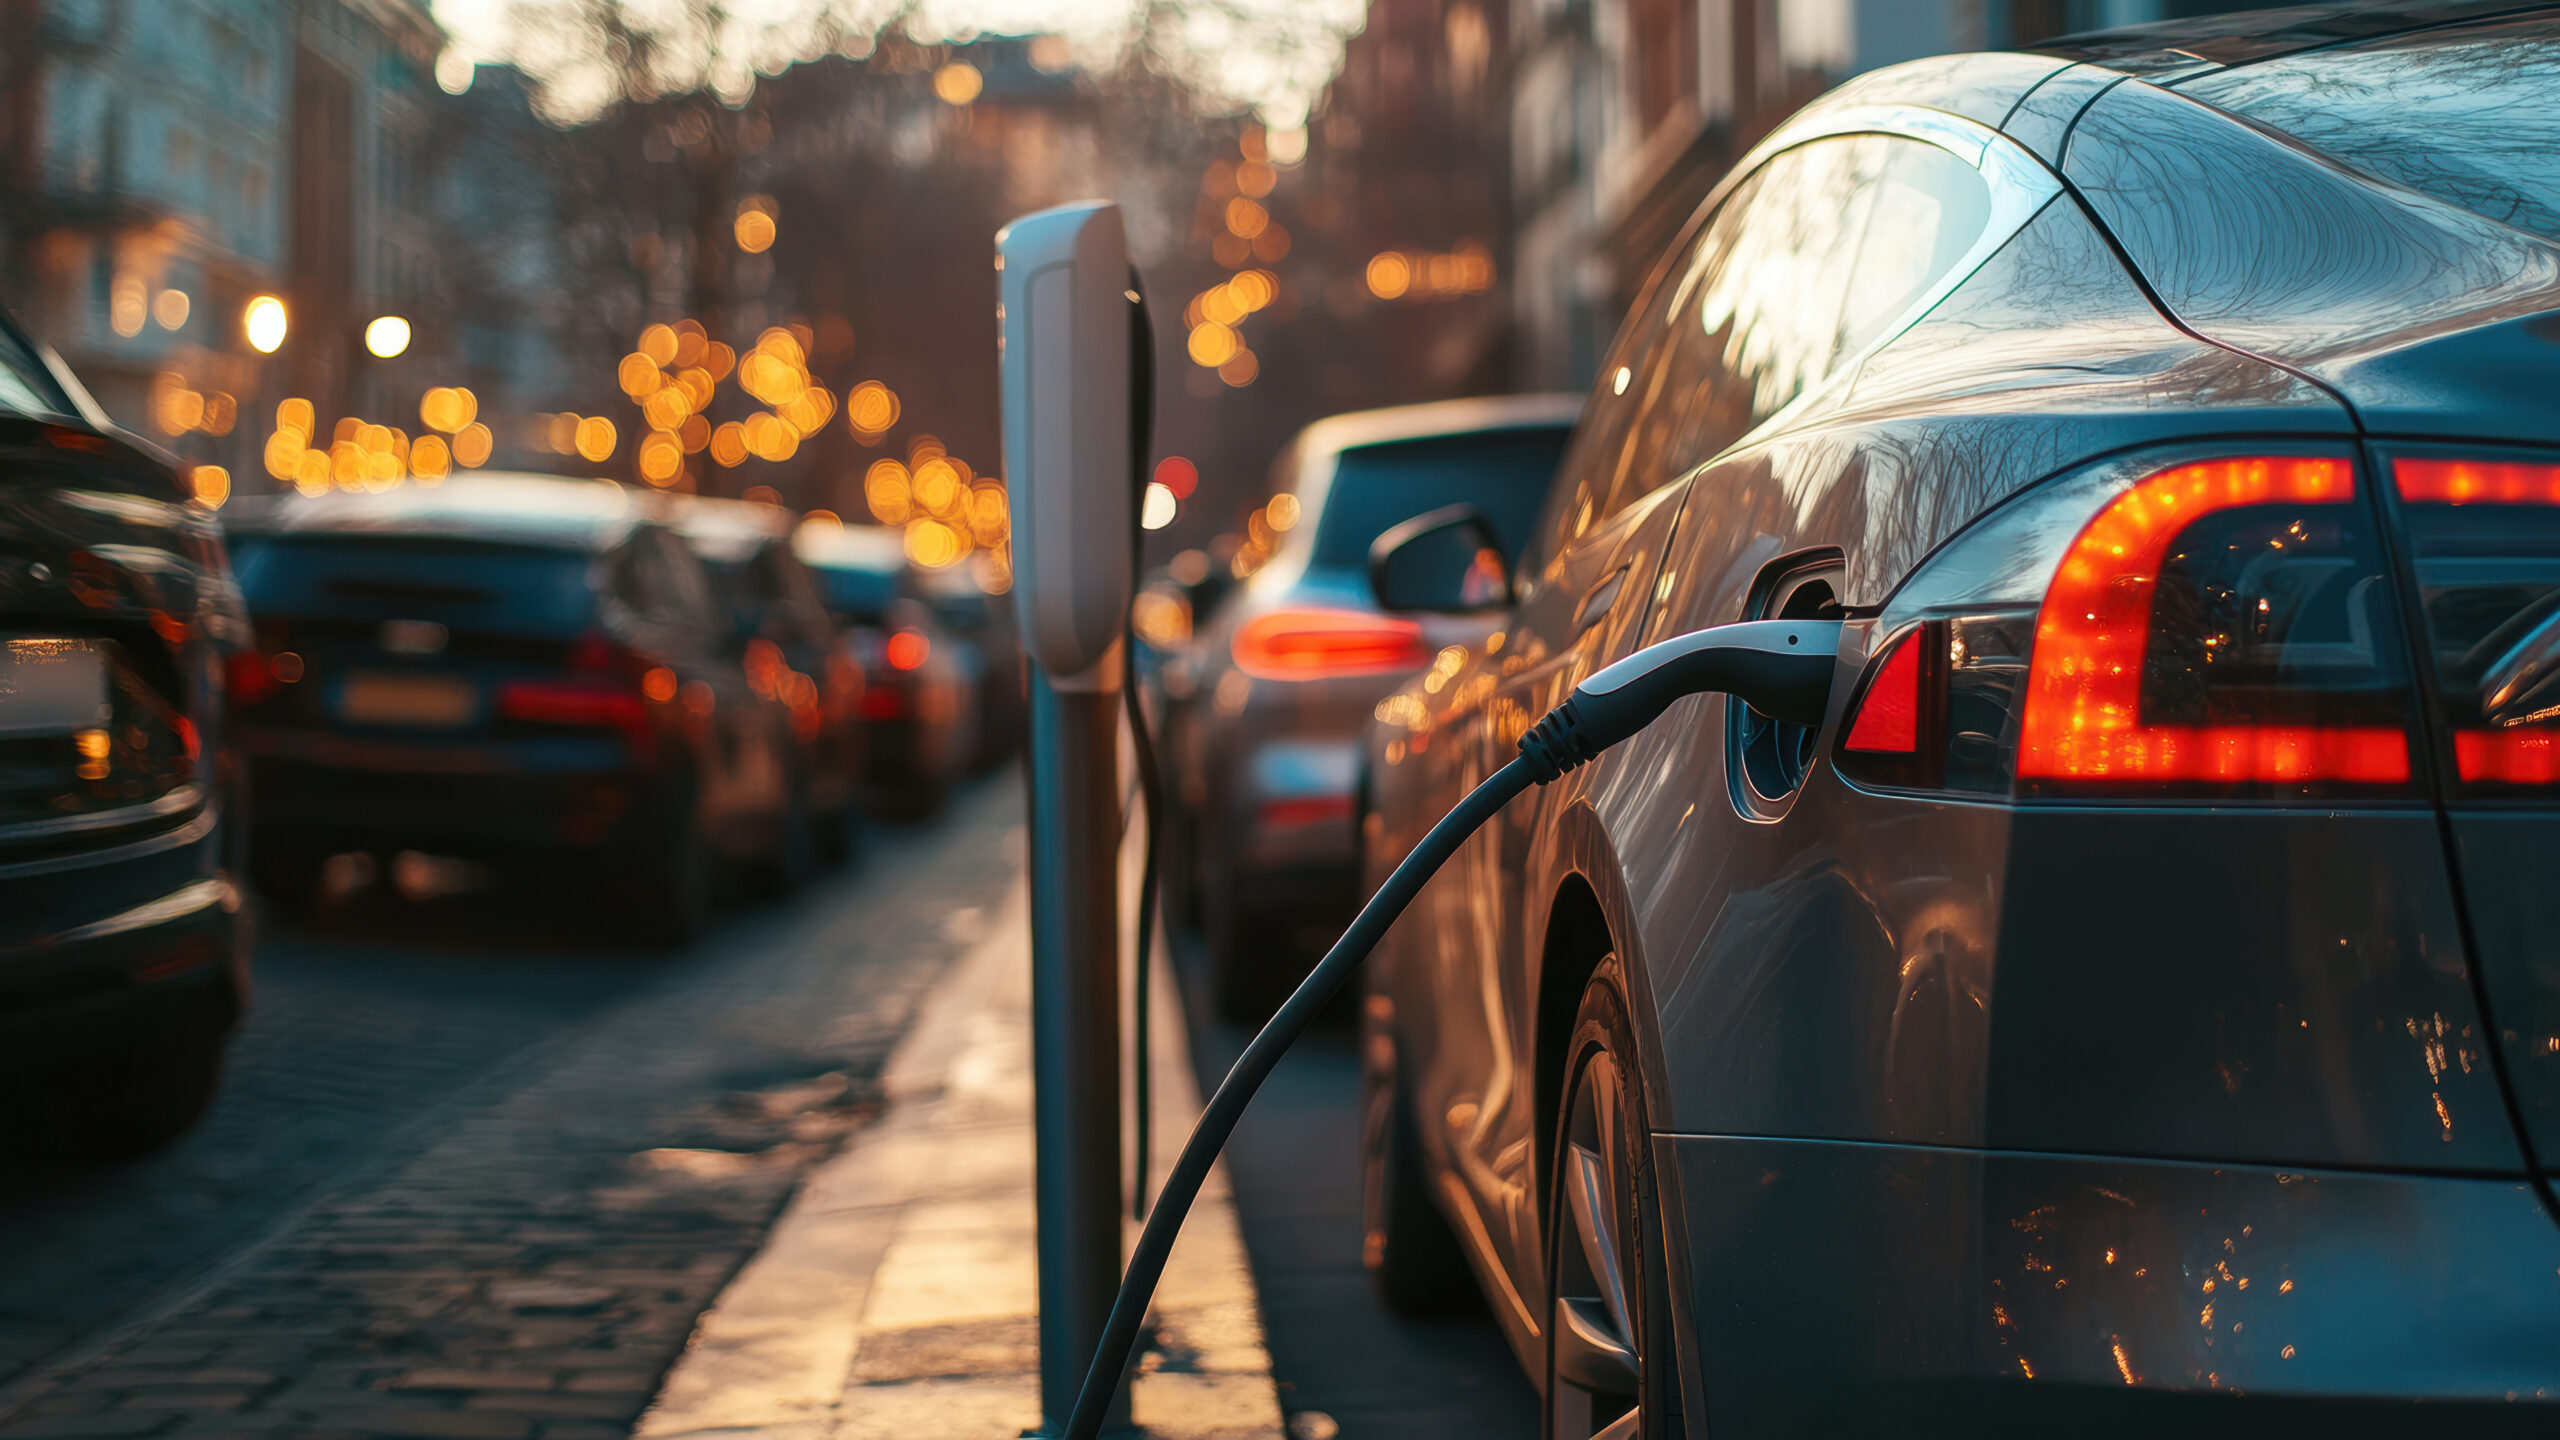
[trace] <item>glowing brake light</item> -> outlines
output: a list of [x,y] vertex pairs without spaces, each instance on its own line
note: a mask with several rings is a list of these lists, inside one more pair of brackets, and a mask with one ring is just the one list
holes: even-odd
[[1236,666],[1255,679],[1304,680],[1353,675],[1389,673],[1420,669],[1433,657],[1415,621],[1348,610],[1295,608],[1270,611],[1240,625],[1231,646]]
[[2550,578],[2560,559],[2560,465],[2510,460],[2402,456],[2392,466],[2436,670],[2437,701],[2451,734],[2455,774],[2465,793],[2491,796],[2560,784],[2560,685],[2555,683],[2551,617],[2560,601]]
[[2006,797],[2091,799],[2380,797],[2415,794],[2412,717],[2417,688],[2370,498],[2359,493],[2354,463],[2340,454],[2211,457],[2177,464],[2140,456],[2108,461],[2026,490],[1948,543],[1890,598],[1879,619],[1880,644],[1836,755],[1842,775],[1861,784]]
[[921,668],[928,660],[930,653],[930,640],[922,632],[910,629],[897,632],[888,637],[884,647],[884,658],[892,668],[904,671],[911,671]]
[[2411,774],[2406,734],[2399,728],[2268,725],[2243,717],[2236,724],[2162,725],[2142,719],[2141,693],[2155,615],[2155,591],[2172,546],[2201,519],[2216,512],[2279,503],[2346,506],[2355,499],[2352,466],[2340,458],[2286,457],[2212,461],[2183,465],[2138,483],[2103,508],[2067,550],[2039,613],[2019,745],[2017,772],[2023,778],[2253,782],[2332,781],[2402,783]]
[[227,656],[225,664],[227,687],[232,703],[254,705],[266,700],[278,687],[278,679],[266,654],[252,650],[235,652]]
[[580,675],[561,678],[510,681],[498,686],[495,709],[501,719],[523,723],[571,728],[614,729],[622,734],[633,757],[645,764],[656,758],[656,740],[642,690],[600,677]]

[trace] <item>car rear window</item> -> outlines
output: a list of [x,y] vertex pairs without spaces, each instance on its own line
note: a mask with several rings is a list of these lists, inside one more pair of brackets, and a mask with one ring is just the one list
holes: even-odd
[[595,593],[590,578],[594,558],[584,552],[540,547],[411,538],[276,536],[234,536],[230,544],[238,581],[253,616],[351,620],[428,619],[469,631],[545,635],[572,635],[589,627],[595,619]]
[[1412,517],[1453,504],[1473,503],[1488,517],[1508,558],[1516,560],[1544,505],[1571,430],[1566,427],[1536,427],[1394,442],[1344,450],[1339,459],[1316,530],[1309,564],[1314,569],[1365,570],[1370,545],[1381,532]]
[[2368,174],[2547,238],[2560,239],[2560,25],[2547,17],[2446,29],[2253,64],[2186,83],[2181,92],[2286,134]]
[[6,325],[0,325],[0,413],[30,418],[71,414],[72,405],[34,353]]
[[811,569],[821,587],[828,609],[857,624],[874,625],[881,623],[897,589],[897,572],[812,564]]

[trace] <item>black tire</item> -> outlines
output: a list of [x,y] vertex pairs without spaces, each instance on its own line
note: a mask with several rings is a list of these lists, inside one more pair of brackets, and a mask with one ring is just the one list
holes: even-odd
[[752,877],[757,894],[769,899],[784,899],[796,893],[816,871],[819,848],[816,824],[807,803],[805,787],[795,781],[780,820],[773,852],[758,862]]
[[1392,1006],[1382,996],[1369,996],[1364,1003],[1362,1022],[1363,1097],[1362,1256],[1378,1298],[1391,1312],[1410,1317],[1438,1317],[1471,1310],[1482,1300],[1458,1238],[1432,1197],[1408,1096],[1403,1086],[1392,1024]]
[[860,847],[859,822],[855,808],[842,806],[817,817],[814,829],[814,853],[819,867],[826,870],[842,869],[857,857]]
[[1543,1431],[1548,1440],[1665,1440],[1685,1434],[1679,1414],[1659,1200],[1652,1166],[1637,1039],[1629,1017],[1620,965],[1606,959],[1585,988],[1566,1053],[1546,1207],[1546,1288],[1551,1299]]
[[681,949],[694,943],[709,925],[715,877],[709,847],[689,815],[658,838],[632,877],[604,876],[599,897],[616,930],[627,943],[638,949]]
[[1239,897],[1235,878],[1219,869],[1206,876],[1201,929],[1212,1002],[1220,1019],[1254,1028],[1266,1022],[1288,996],[1296,978],[1284,969],[1283,947],[1277,942],[1272,919]]
[[895,823],[919,823],[933,819],[942,811],[947,799],[949,784],[941,778],[911,777],[882,788],[873,808],[881,819]]
[[284,841],[259,841],[252,844],[248,864],[248,878],[253,889],[270,905],[286,913],[303,913],[317,903],[329,853]]
[[44,1076],[38,1091],[39,1144],[60,1155],[94,1161],[128,1161],[162,1148],[194,1125],[208,1109],[218,1089],[224,1057],[223,1037],[205,1036],[169,1041],[150,1049],[117,1056],[90,1058],[59,1067]]

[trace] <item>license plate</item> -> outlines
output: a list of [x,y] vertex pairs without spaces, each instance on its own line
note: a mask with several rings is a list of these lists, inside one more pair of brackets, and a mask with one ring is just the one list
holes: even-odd
[[360,673],[349,676],[339,692],[339,717],[351,723],[428,728],[453,728],[469,724],[478,712],[478,688],[467,680],[444,676]]
[[0,642],[0,736],[58,735],[104,727],[110,722],[107,658],[93,642],[69,639],[13,638]]

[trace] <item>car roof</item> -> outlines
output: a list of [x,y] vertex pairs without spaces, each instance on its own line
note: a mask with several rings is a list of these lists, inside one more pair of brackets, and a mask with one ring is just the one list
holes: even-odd
[[686,539],[699,556],[715,564],[730,565],[744,561],[761,549],[788,537],[792,530],[791,514],[780,506],[765,502],[687,495],[663,496],[653,508]]
[[2516,0],[2395,0],[2391,3],[2305,5],[2181,19],[2063,36],[2029,48],[2033,52],[2166,83],[2226,68],[2338,44],[2376,40],[2446,24],[2553,9],[2551,2],[2519,4]]
[[878,573],[891,573],[906,567],[903,531],[883,526],[848,524],[836,527],[802,525],[792,536],[794,553],[805,563],[815,568],[860,570]]
[[1368,445],[1507,429],[1570,427],[1581,412],[1584,397],[1577,393],[1533,393],[1474,397],[1345,413],[1318,420],[1299,432],[1290,446],[1302,463]]
[[511,472],[478,471],[452,477],[439,484],[408,483],[382,493],[334,490],[312,495],[295,492],[237,497],[221,514],[226,532],[247,535],[323,535],[427,537],[599,552],[614,548],[648,519],[641,498],[614,481]]

